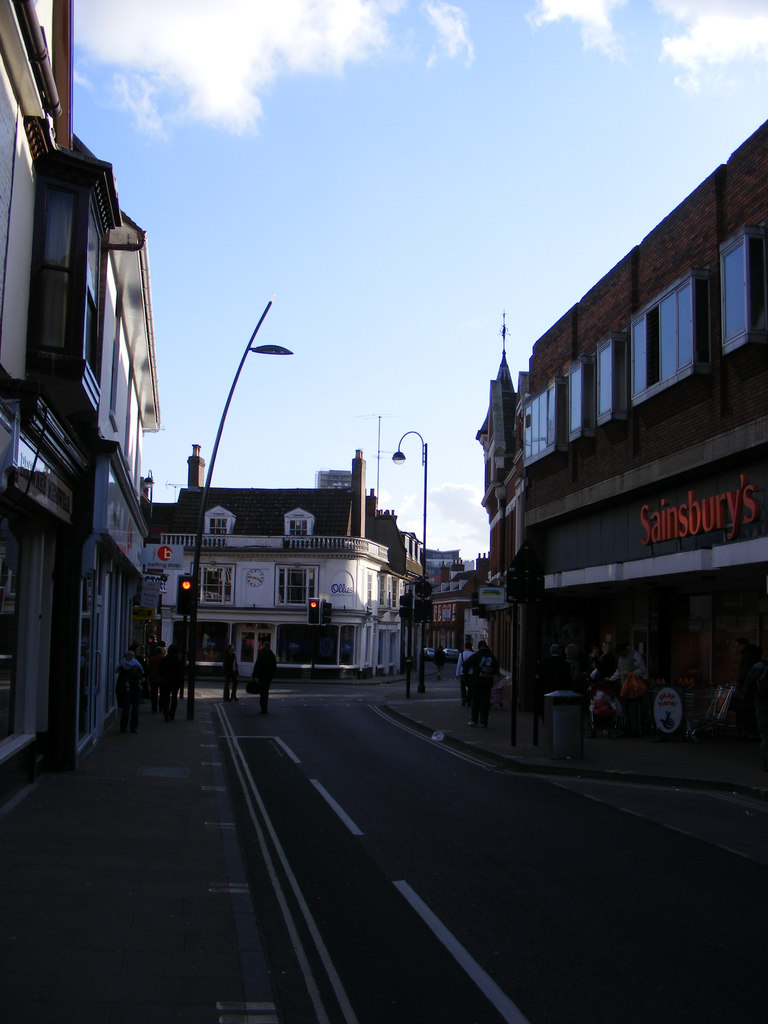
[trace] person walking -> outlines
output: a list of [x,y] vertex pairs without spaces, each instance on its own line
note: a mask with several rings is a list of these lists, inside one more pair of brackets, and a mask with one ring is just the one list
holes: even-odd
[[471,698],[469,692],[469,685],[471,677],[471,667],[468,663],[474,653],[473,644],[471,638],[467,638],[465,642],[464,649],[457,659],[456,676],[459,680],[460,684],[461,702],[462,706],[469,706],[471,702]]
[[260,714],[267,714],[270,686],[276,670],[277,662],[274,652],[272,652],[269,641],[264,641],[257,655],[252,675],[257,682],[260,702]]
[[148,679],[150,692],[151,710],[154,714],[158,710],[159,692],[161,683],[160,668],[160,664],[166,656],[166,646],[165,642],[161,640],[152,645],[153,650],[148,659]]
[[223,698],[225,702],[238,699],[236,695],[238,682],[238,665],[234,645],[228,643],[223,658],[224,685]]
[[135,734],[138,730],[139,710],[144,674],[144,668],[135,655],[133,650],[129,648],[119,663],[115,692],[118,706],[121,712],[120,721],[120,732],[125,733],[130,726],[130,732]]
[[442,679],[443,670],[446,662],[446,658],[444,649],[442,646],[438,646],[435,651],[434,658],[434,663],[436,667],[438,682]]
[[491,692],[495,677],[498,673],[498,663],[486,641],[479,641],[477,652],[468,659],[471,673],[472,709],[468,725],[487,728],[490,705]]
[[175,718],[180,692],[183,692],[184,682],[184,664],[179,649],[176,644],[171,644],[165,657],[162,661],[159,668],[161,678],[159,706],[164,715],[166,724]]

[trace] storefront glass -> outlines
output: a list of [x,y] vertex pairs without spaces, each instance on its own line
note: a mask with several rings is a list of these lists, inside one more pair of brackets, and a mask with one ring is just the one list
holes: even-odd
[[672,678],[666,681],[671,684],[680,682],[684,685],[705,686],[712,685],[712,595],[690,595],[680,594],[676,601],[673,632],[674,640],[672,672]]
[[16,550],[15,541],[8,530],[7,519],[0,522],[0,740],[13,733],[13,684],[15,676],[16,640],[16,608],[15,575],[8,563],[8,555]]

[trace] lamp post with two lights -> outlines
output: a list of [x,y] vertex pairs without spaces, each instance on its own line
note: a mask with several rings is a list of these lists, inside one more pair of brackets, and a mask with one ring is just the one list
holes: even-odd
[[[422,576],[422,583],[427,585],[427,559],[426,550],[427,504],[428,464],[428,447],[422,436],[416,431],[408,431],[402,436],[392,459],[395,464],[399,465],[406,461],[406,457],[401,448],[403,440],[412,433],[419,438],[422,445],[422,464],[424,468],[423,518],[423,531],[421,556]],[[421,647],[420,653],[419,670],[418,692],[425,693],[425,655],[424,651],[425,631],[424,615],[422,615],[420,635]]]
[[253,342],[274,300],[270,299],[261,316],[248,342],[235,375],[225,404],[212,451],[199,509],[192,568],[192,587],[193,599],[190,614],[190,627],[188,643],[187,715],[187,719],[194,719],[198,608],[200,596],[200,562],[205,519],[205,514],[214,466],[228,410],[243,367],[248,356],[251,352],[268,355],[293,355],[291,351],[281,346],[269,345],[253,347]]

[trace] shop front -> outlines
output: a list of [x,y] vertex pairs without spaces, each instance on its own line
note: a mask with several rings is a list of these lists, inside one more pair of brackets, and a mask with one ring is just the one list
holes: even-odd
[[594,644],[628,642],[645,657],[651,679],[698,689],[736,681],[740,650],[737,640],[744,638],[768,651],[768,528],[765,499],[768,474],[763,463],[742,464],[733,468],[667,483],[544,527],[537,534],[545,552],[546,596],[541,618],[541,644],[573,640],[585,657]]

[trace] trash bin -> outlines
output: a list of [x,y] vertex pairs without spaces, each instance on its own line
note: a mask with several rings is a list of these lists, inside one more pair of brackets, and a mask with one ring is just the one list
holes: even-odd
[[583,712],[581,695],[573,691],[561,690],[544,694],[545,728],[545,745],[548,756],[553,759],[583,759]]

